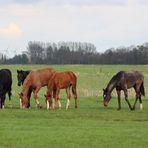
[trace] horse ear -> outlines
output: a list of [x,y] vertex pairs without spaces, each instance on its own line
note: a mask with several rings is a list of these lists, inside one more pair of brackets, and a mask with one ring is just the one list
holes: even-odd
[[105,91],[104,87],[103,90],[104,91]]
[[19,73],[19,70],[17,70],[17,73]]

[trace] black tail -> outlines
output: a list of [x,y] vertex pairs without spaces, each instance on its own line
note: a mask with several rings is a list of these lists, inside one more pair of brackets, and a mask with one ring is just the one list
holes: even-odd
[[145,91],[144,87],[144,83],[143,81],[140,87],[140,91],[143,96],[145,96]]

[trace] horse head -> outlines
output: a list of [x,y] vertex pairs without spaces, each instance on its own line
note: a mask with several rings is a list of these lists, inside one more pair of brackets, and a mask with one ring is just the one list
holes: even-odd
[[108,90],[107,88],[105,89],[103,89],[103,96],[104,102],[104,106],[107,106],[111,98],[111,94]]
[[47,104],[47,109],[51,108],[52,104],[52,96],[50,95],[45,94],[44,97],[45,95],[45,101]]
[[25,96],[22,92],[19,94],[20,100],[20,108],[24,108],[22,109],[27,108],[28,108],[28,100],[26,94]]

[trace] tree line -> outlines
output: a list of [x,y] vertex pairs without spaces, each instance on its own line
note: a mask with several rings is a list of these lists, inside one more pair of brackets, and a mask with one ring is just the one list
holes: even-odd
[[0,63],[3,64],[148,64],[148,46],[145,45],[137,46],[131,48],[127,47],[113,48],[109,49],[102,53],[97,52],[95,45],[91,44],[92,43],[71,42],[48,43],[46,43],[34,41],[30,41],[27,46],[27,50],[26,52],[19,55],[15,55],[13,58],[9,58],[7,59],[5,55],[2,55],[0,59]]

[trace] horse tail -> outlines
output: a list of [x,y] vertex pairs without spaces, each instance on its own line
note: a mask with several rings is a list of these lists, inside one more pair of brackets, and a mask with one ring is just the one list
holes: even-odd
[[77,79],[76,75],[73,73],[73,77],[72,88],[72,92],[74,97],[75,103],[75,108],[77,108],[77,90],[76,92]]
[[77,78],[75,74],[74,73],[70,73],[72,74],[72,82],[70,86],[72,86],[72,90],[73,96],[74,94],[76,98],[77,96],[76,88],[77,82]]
[[144,81],[143,81],[140,87],[140,91],[143,96],[145,96],[145,92],[144,85]]

